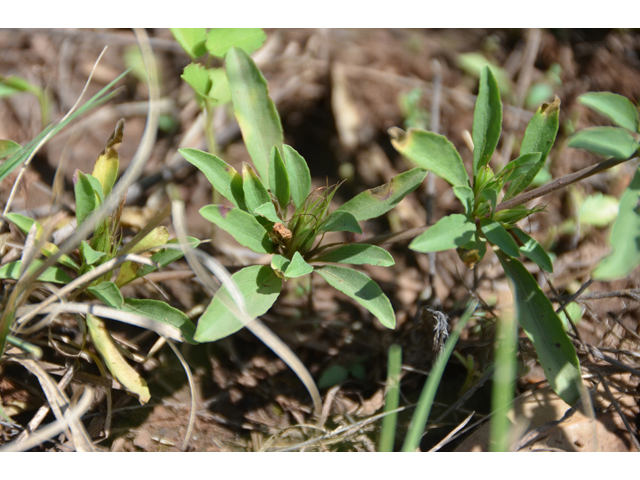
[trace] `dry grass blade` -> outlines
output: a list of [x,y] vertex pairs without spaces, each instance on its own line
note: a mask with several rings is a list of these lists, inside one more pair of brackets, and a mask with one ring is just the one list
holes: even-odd
[[[95,451],[91,440],[80,420],[78,415],[69,415],[61,410],[70,406],[69,400],[64,393],[40,365],[35,360],[14,358],[13,360],[19,363],[37,377],[40,383],[50,405],[58,420],[62,422],[60,425],[60,431],[64,431],[68,428],[71,432],[70,438],[73,442],[77,451]],[[21,447],[18,443],[17,447]]]
[[250,319],[245,310],[244,300],[240,291],[227,270],[216,260],[202,251],[191,249],[187,242],[187,233],[184,220],[184,203],[173,199],[172,217],[181,248],[185,253],[185,257],[200,280],[213,293],[217,288],[211,280],[210,276],[203,272],[202,264],[206,266],[222,283],[226,287],[234,301],[234,305],[224,305],[240,319],[244,325],[288,365],[296,374],[308,390],[312,398],[316,415],[320,414],[322,407],[322,402],[319,391],[311,375],[305,366],[290,348],[265,325],[258,319]]
[[185,434],[185,438],[182,445],[181,450],[185,451],[191,438],[195,422],[197,410],[196,397],[196,389],[195,382],[188,363],[175,344],[168,339],[167,342],[181,363],[186,373],[190,389],[191,406],[187,430]]
[[475,412],[471,412],[465,419],[444,438],[428,451],[431,452],[435,452],[437,451],[451,441],[451,440],[459,431],[463,429],[472,418],[475,414]]

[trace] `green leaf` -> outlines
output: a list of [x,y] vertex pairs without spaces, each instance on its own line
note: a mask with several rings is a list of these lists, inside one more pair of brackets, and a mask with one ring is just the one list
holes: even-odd
[[[49,267],[38,277],[38,281],[65,284],[69,284],[72,280],[63,270],[57,267]],[[0,267],[0,278],[18,280],[20,277],[21,260],[7,263]],[[33,260],[30,264],[29,271],[34,271],[42,265],[44,261],[38,260]]]
[[313,261],[339,263],[359,265],[364,264],[387,267],[395,264],[393,257],[387,251],[380,247],[366,244],[353,244],[349,245],[345,245],[321,254],[313,259]]
[[10,156],[19,151],[22,147],[17,143],[10,140],[0,140],[0,159]]
[[540,152],[542,155],[540,159],[543,165],[555,141],[559,126],[560,100],[557,95],[553,102],[549,104],[545,103],[540,106],[530,121],[525,132],[521,146],[520,152],[520,156],[530,153],[536,152]]
[[256,215],[266,218],[269,222],[276,223],[281,223],[281,219],[278,216],[274,205],[270,201],[263,204],[254,210],[254,216]]
[[350,268],[328,265],[315,267],[315,271],[321,275],[331,286],[355,300],[361,305],[372,313],[381,323],[384,326],[391,329],[395,328],[396,320],[392,306],[387,296],[383,293],[378,284],[366,275]]
[[533,181],[544,165],[544,160],[540,152],[525,153],[511,162],[509,162],[505,168],[509,168],[511,172],[506,180],[511,182],[502,201],[512,198],[527,188]]
[[531,340],[538,355],[539,360],[551,387],[567,404],[572,405],[579,400],[583,388],[579,361],[574,347],[566,333],[559,317],[555,312],[551,303],[541,290],[534,278],[518,260],[510,258],[501,253],[497,252],[513,293],[515,303],[516,317]]
[[[256,265],[244,268],[232,276],[242,295],[249,318],[253,319],[266,313],[271,307],[281,292],[282,281],[269,266],[260,266]],[[211,342],[228,336],[242,329],[244,325],[239,317],[233,310],[238,311],[235,302],[224,285],[217,293],[199,320],[194,338],[199,342]]]
[[212,28],[208,33],[205,45],[210,54],[219,58],[223,58],[231,47],[239,47],[249,54],[261,47],[266,39],[266,35],[261,28]]
[[308,264],[303,258],[299,252],[295,252],[292,258],[290,263],[287,267],[285,273],[285,277],[290,278],[295,278],[307,275],[313,272],[314,267]]
[[88,313],[86,320],[90,336],[95,347],[104,360],[107,367],[112,374],[125,388],[138,396],[140,402],[145,405],[150,399],[150,392],[146,382],[127,362],[120,352],[115,342],[109,333],[103,321]]
[[342,211],[350,213],[355,217],[357,221],[361,221],[378,217],[395,207],[405,196],[412,192],[417,188],[427,175],[427,171],[422,168],[415,168],[396,176],[389,182],[381,186],[373,188],[361,193],[341,206],[335,211]]
[[[565,308],[571,319],[576,326],[582,318],[585,308],[581,306],[576,302],[572,302],[565,306]],[[566,331],[572,331],[572,327],[563,310],[557,314],[561,320]]]
[[289,180],[286,168],[279,149],[274,146],[271,152],[271,160],[269,166],[269,181],[270,189],[277,199],[281,209],[284,209],[290,203],[290,193]]
[[480,219],[480,223],[482,230],[488,241],[497,246],[507,254],[513,257],[520,257],[520,251],[518,246],[514,239],[500,223],[491,219]]
[[640,210],[638,206],[640,202],[640,169],[638,169],[632,181],[621,197],[618,216],[612,228],[610,235],[610,244],[613,250],[609,255],[602,260],[592,274],[592,279],[606,281],[623,278],[628,275],[640,265]]
[[472,188],[466,185],[453,186],[453,191],[455,195],[462,203],[465,208],[465,212],[468,216],[473,212],[474,206],[474,192]]
[[207,71],[211,80],[211,88],[208,94],[208,100],[215,101],[217,106],[224,104],[231,101],[231,94],[226,74],[223,68],[209,68]]
[[292,261],[281,255],[277,254],[273,256],[271,262],[271,267],[276,273],[280,278],[283,278],[287,268]]
[[331,213],[318,229],[325,232],[336,232],[343,231],[357,233],[361,234],[362,232],[357,220],[351,213],[338,210]]
[[391,138],[391,142],[396,150],[419,166],[433,172],[454,186],[464,185],[469,187],[469,178],[461,158],[454,146],[446,137],[429,131],[410,128],[406,133],[395,126],[388,131]]
[[194,59],[203,55],[206,53],[205,43],[206,39],[206,28],[171,28],[170,30],[175,38],[189,56]]
[[578,99],[580,103],[605,116],[618,126],[637,133],[640,129],[640,125],[638,111],[632,102],[627,98],[623,96],[609,92],[589,92],[580,96]]
[[253,212],[260,206],[267,203],[271,203],[271,197],[268,191],[256,173],[250,165],[243,161],[242,173],[244,196],[248,211]]
[[104,281],[95,286],[88,287],[87,291],[92,295],[103,302],[107,306],[118,309],[121,309],[124,303],[124,300],[120,291],[114,282]]
[[319,389],[328,388],[339,384],[346,380],[349,376],[349,372],[347,368],[341,365],[332,365],[324,370],[321,375],[318,381],[318,385],[317,385]]
[[77,169],[74,178],[74,190],[76,202],[76,214],[77,224],[80,225],[88,215],[96,209],[99,205],[98,199],[92,184],[85,174],[78,170]]
[[242,178],[234,168],[219,158],[212,154],[195,149],[188,148],[178,150],[184,158],[203,172],[214,188],[234,205],[239,208],[246,211],[247,208],[245,203]]
[[424,253],[442,251],[462,247],[472,240],[476,230],[476,226],[474,221],[468,219],[467,215],[457,214],[453,214],[442,218],[427,230],[418,236],[410,243],[409,248],[412,250]]
[[[183,252],[178,249],[169,248],[158,251],[151,256],[151,260],[159,265],[159,268],[163,268],[175,261],[183,257]],[[156,267],[148,265],[142,265],[138,270],[135,277],[132,280],[142,277],[158,269]],[[191,246],[191,248],[196,248],[201,241],[193,237],[187,237],[187,244]],[[178,239],[174,239],[167,242],[169,244],[177,244],[179,243]]]
[[288,145],[284,145],[284,160],[288,175],[290,184],[291,195],[294,205],[298,208],[302,205],[310,194],[312,185],[310,172],[307,164],[305,160],[298,152]]
[[136,314],[179,329],[188,343],[196,343],[194,340],[195,327],[186,314],[162,301],[146,299],[125,298],[122,310]]
[[200,214],[206,219],[215,224],[233,236],[241,245],[245,246],[258,253],[274,253],[274,246],[266,229],[259,223],[253,215],[242,210],[218,205],[208,205],[199,210]]
[[475,176],[478,171],[488,164],[497,146],[501,131],[502,123],[502,104],[498,87],[494,74],[489,66],[484,66],[480,77],[479,92],[475,106],[472,133],[472,137],[474,146],[473,159],[473,171]]
[[619,201],[615,197],[608,195],[603,195],[600,191],[587,197],[579,208],[579,219],[582,224],[590,225],[601,228],[605,227],[615,220],[618,216],[619,210]]
[[[186,83],[190,85],[195,92],[199,97],[200,102],[207,98],[212,87],[212,80],[208,70],[201,65],[192,63],[186,66],[181,77]],[[202,103],[200,103],[201,107]]]
[[457,249],[458,257],[470,268],[475,268],[475,265],[483,259],[486,253],[487,247],[487,239],[479,235],[477,229],[473,234],[472,239],[467,243]]
[[272,148],[276,146],[281,152],[283,140],[283,134],[281,122],[275,106],[268,93],[267,83],[257,66],[245,51],[236,47],[231,47],[226,55],[226,71],[233,103],[235,115],[240,127],[244,141],[258,173],[265,184],[269,189],[269,166]]
[[93,265],[97,263],[100,259],[106,255],[106,253],[97,251],[92,248],[86,241],[82,241],[79,248],[82,255],[87,265]]
[[520,253],[534,262],[544,270],[550,273],[553,273],[553,267],[551,259],[542,246],[534,239],[519,228],[513,228],[512,230],[523,244],[523,246],[519,248]]
[[489,66],[496,79],[501,92],[507,95],[511,94],[512,87],[509,74],[501,67],[489,61],[482,53],[471,52],[458,55],[456,58],[456,63],[459,68],[476,78],[480,78],[484,69]]
[[611,157],[622,160],[630,158],[637,150],[640,146],[629,132],[623,129],[615,127],[593,127],[578,131],[569,138],[568,146],[574,148],[581,148],[607,157]]

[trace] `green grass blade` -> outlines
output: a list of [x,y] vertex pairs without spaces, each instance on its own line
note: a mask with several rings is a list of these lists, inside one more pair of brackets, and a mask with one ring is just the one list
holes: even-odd
[[444,349],[441,354],[437,358],[431,370],[420,397],[402,448],[402,452],[415,452],[419,447],[420,443],[440,381],[444,372],[447,363],[454,349],[461,332],[475,310],[478,302],[474,300],[465,311],[445,343]]
[[378,451],[383,452],[392,452],[393,450],[396,432],[397,418],[397,412],[391,413],[398,408],[400,392],[400,377],[402,362],[402,346],[395,344],[389,348],[388,357],[388,370],[386,395],[384,408],[385,416],[382,421],[382,425]]

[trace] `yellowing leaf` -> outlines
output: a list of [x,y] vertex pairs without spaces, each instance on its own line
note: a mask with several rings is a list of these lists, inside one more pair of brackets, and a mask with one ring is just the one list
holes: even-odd
[[120,119],[117,124],[114,131],[108,140],[104,149],[97,160],[93,171],[92,176],[98,179],[102,187],[103,194],[106,196],[112,189],[117,179],[119,168],[119,156],[117,152],[117,147],[121,144],[124,130],[124,119]]

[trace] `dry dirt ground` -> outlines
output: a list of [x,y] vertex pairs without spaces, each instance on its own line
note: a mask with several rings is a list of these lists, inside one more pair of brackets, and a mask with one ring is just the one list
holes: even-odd
[[[471,414],[470,422],[439,449],[482,449],[481,431],[489,415],[495,314],[511,302],[506,280],[490,254],[471,272],[452,251],[438,254],[433,270],[426,255],[410,252],[406,241],[388,246],[397,263],[391,268],[366,268],[391,299],[399,322],[394,332],[386,329],[355,303],[314,277],[311,303],[306,282],[286,282],[282,298],[261,320],[292,348],[317,381],[340,366],[349,376],[337,386],[320,385],[325,407],[321,420],[315,417],[309,395],[293,372],[248,330],[212,344],[180,347],[196,379],[193,393],[173,351],[166,345],[144,364],[134,363],[151,386],[152,400],[145,406],[119,388],[112,389],[110,407],[105,386],[99,386],[96,401],[83,421],[97,448],[114,451],[179,451],[188,429],[191,392],[196,396],[195,426],[186,448],[191,451],[252,451],[265,450],[376,451],[381,421],[367,421],[383,407],[388,347],[395,342],[403,346],[402,405],[412,406],[417,400],[431,362],[432,325],[422,320],[421,307],[428,304],[445,312],[454,325],[474,289],[493,308],[469,322],[445,373],[421,448],[429,451]],[[415,88],[422,89],[421,107],[433,118],[434,102],[439,114],[439,130],[455,144],[468,167],[472,157],[463,132],[471,130],[477,80],[459,67],[458,54],[479,51],[507,72],[514,95],[505,101],[504,131],[497,156],[515,158],[518,149],[507,144],[510,135],[517,146],[532,111],[522,108],[526,88],[547,82],[562,101],[560,133],[548,162],[554,179],[598,162],[596,156],[564,146],[571,130],[602,124],[604,120],[578,104],[577,97],[586,91],[609,91],[640,99],[640,37],[636,32],[609,30],[339,30],[267,30],[267,42],[256,55],[282,119],[286,141],[307,158],[316,188],[347,179],[336,194],[336,204],[411,167],[391,146],[386,129],[405,124],[398,96]],[[166,29],[149,31],[161,74],[162,111],[166,120],[142,177],[142,192],[127,198],[128,237],[167,202],[164,183],[174,181],[186,203],[189,234],[202,239],[211,238],[211,227],[196,211],[212,201],[212,189],[203,175],[189,168],[176,152],[179,147],[207,148],[192,93],[179,76],[190,60]],[[135,36],[128,30],[0,30],[0,76],[17,75],[49,91],[51,120],[57,120],[74,104],[102,48],[109,45],[88,89],[92,95],[126,69],[124,58],[136,48]],[[604,299],[602,292],[640,288],[638,271],[622,281],[591,284],[579,328],[584,340],[615,361],[597,360],[629,426],[625,426],[605,391],[597,407],[600,450],[635,450],[631,438],[638,430],[638,296],[633,291]],[[33,160],[11,209],[43,217],[50,210],[54,172],[64,162],[62,209],[73,212],[72,176],[76,168],[88,173],[119,118],[127,119],[120,155],[122,171],[135,152],[145,124],[147,87],[130,74],[117,98],[50,140]],[[569,191],[559,191],[541,200],[548,207],[526,226],[556,256],[552,284],[561,294],[572,293],[588,280],[591,269],[606,252],[606,228],[559,233],[559,225],[576,215]],[[529,428],[530,437],[517,439],[523,448],[582,450],[596,448],[582,435],[550,424],[568,411],[550,395],[526,337],[521,335],[518,413],[539,411]],[[37,379],[7,357],[0,363],[0,392],[4,409],[13,413],[13,424],[0,423],[0,445],[17,437],[46,401]],[[447,183],[435,180],[435,196],[429,196],[425,184],[383,219],[365,222],[362,237],[426,225],[426,199],[432,198],[432,221],[461,209]],[[58,380],[74,362],[77,372],[66,390],[70,397],[82,385],[101,382],[97,368],[89,362],[63,356],[60,348],[51,348],[50,338],[80,338],[76,323],[63,317],[56,323],[35,333],[28,339],[43,346],[46,354],[40,363]],[[175,263],[176,279],[131,287],[125,295],[168,300],[171,305],[196,317],[209,299],[184,262]],[[35,97],[23,94],[0,100],[0,137],[24,144],[40,133],[42,119]],[[221,157],[237,168],[250,159],[229,111],[221,109],[214,120]],[[599,192],[619,197],[633,175],[633,164],[592,178],[579,186],[584,195]],[[254,260],[231,239],[218,233],[214,243],[202,246],[232,271]],[[113,321],[109,326],[127,348],[145,356],[157,338]],[[63,433],[35,449],[64,452],[74,447]],[[400,446],[413,410],[409,408],[400,415],[396,448]],[[0,205],[3,209],[15,175],[0,185]],[[548,296],[556,298],[546,279],[529,264]],[[585,352],[578,350],[586,374],[595,370]],[[559,82],[549,80],[554,64],[560,65]],[[1,263],[11,260],[12,246],[4,246]],[[580,424],[576,414],[560,425]],[[591,386],[603,390],[594,374]],[[14,231],[13,244],[25,241]],[[4,296],[12,283],[3,283]],[[42,424],[55,420],[50,413]]]

